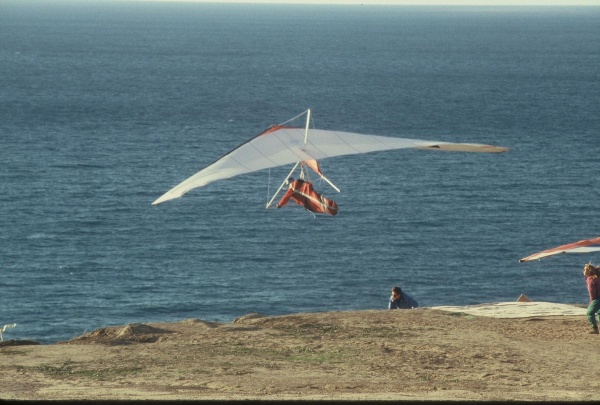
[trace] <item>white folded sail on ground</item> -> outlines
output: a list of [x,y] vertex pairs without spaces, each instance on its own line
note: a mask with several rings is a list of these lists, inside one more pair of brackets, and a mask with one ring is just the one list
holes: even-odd
[[533,260],[538,260],[546,257],[564,253],[587,253],[600,251],[600,237],[584,240],[563,245],[542,251],[531,255],[526,257],[519,260],[521,262],[525,262]]
[[507,148],[481,144],[440,142],[380,136],[328,130],[309,129],[310,110],[307,110],[306,128],[290,127],[281,124],[270,128],[229,152],[210,165],[174,187],[151,204],[155,205],[180,197],[191,190],[221,180],[244,174],[285,165],[325,159],[338,156],[358,154],[395,149],[412,148],[453,151],[497,153],[507,151]]

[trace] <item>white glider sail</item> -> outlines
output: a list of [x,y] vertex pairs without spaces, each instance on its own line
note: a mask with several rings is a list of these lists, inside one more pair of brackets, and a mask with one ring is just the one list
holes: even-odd
[[283,125],[277,125],[272,127],[226,154],[207,167],[182,182],[168,191],[151,204],[155,205],[180,197],[191,190],[221,180],[257,171],[300,162],[318,161],[332,157],[406,148],[431,149],[436,150],[495,153],[508,151],[508,148],[481,144],[441,142],[380,136],[328,130],[308,129],[308,119],[306,128],[290,127]]
[[546,257],[564,253],[588,253],[593,252],[600,251],[600,237],[596,237],[598,238],[589,239],[563,245],[542,251],[531,255],[519,260],[521,262],[525,262],[533,260],[538,260]]

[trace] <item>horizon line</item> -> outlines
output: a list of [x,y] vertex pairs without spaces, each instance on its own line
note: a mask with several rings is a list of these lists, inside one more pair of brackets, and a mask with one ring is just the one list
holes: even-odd
[[576,0],[572,1],[566,0],[493,0],[490,1],[483,0],[115,0],[113,1],[134,2],[157,2],[180,3],[226,3],[231,4],[235,3],[254,4],[287,4],[306,5],[310,4],[331,5],[395,5],[418,6],[443,6],[502,7],[506,6],[523,7],[541,6],[546,7],[561,6],[600,6],[600,0]]

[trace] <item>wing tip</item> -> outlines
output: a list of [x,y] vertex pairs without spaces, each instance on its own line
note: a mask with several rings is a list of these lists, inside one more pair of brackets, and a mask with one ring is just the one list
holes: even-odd
[[170,193],[166,193],[157,199],[153,202],[150,204],[153,206],[160,204],[164,202],[172,199],[177,197],[169,196],[168,194]]
[[189,190],[190,189],[178,190],[178,187],[174,187],[176,188],[170,190],[157,199],[151,204],[152,206],[160,204],[167,201],[182,197],[185,193],[186,194]]
[[478,152],[485,153],[501,153],[508,152],[510,148],[499,146],[483,144],[450,143],[441,143],[437,144],[417,147],[419,149],[430,149],[448,151]]

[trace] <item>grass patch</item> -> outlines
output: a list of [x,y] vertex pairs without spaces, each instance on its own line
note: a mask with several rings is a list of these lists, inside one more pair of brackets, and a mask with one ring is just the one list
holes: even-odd
[[27,354],[27,352],[22,350],[0,350],[0,354],[5,355],[23,355]]
[[143,369],[139,367],[125,368],[116,369],[112,368],[96,369],[89,369],[77,367],[77,364],[73,362],[66,362],[59,366],[43,365],[32,367],[18,367],[23,370],[26,369],[39,372],[56,379],[63,379],[69,377],[80,377],[99,380],[112,379],[112,378],[141,373]]
[[324,364],[334,364],[343,363],[350,364],[355,362],[352,359],[357,355],[354,351],[341,349],[323,350],[321,349],[317,350],[309,348],[302,348],[288,357],[289,360],[297,362],[308,362]]
[[463,317],[467,319],[471,319],[478,318],[474,315],[468,314],[464,312],[447,312],[446,314],[447,316],[456,317]]

